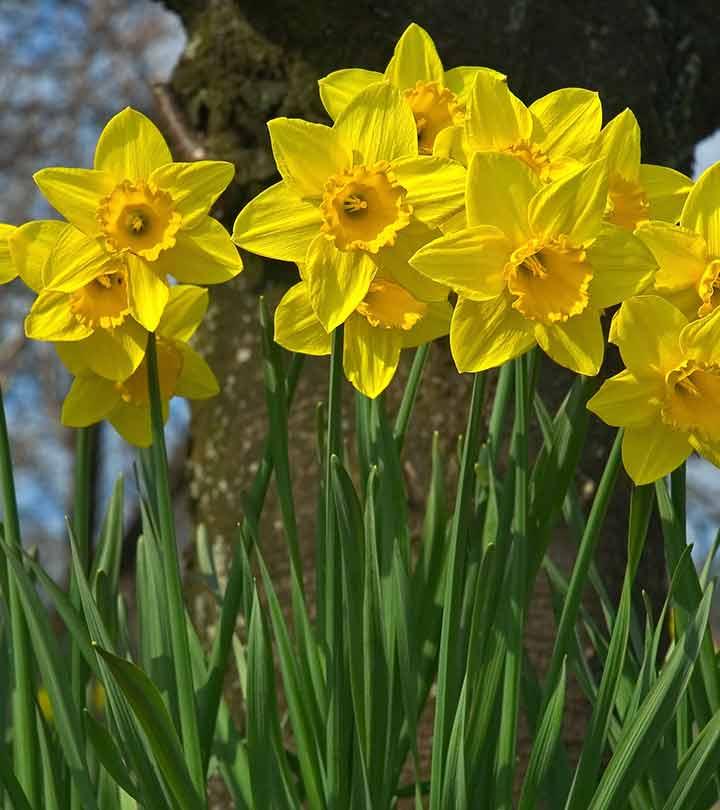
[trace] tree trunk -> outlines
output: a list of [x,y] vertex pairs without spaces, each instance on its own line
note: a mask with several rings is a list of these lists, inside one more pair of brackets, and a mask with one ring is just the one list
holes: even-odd
[[[720,125],[720,99],[711,80],[718,58],[708,0],[609,0],[581,5],[554,0],[489,0],[475,4],[460,0],[392,3],[255,0],[164,0],[183,18],[189,43],[167,93],[160,93],[167,129],[181,158],[205,156],[234,161],[238,177],[215,213],[230,227],[239,207],[276,178],[265,122],[279,114],[326,122],[317,91],[316,79],[339,67],[364,67],[383,71],[398,37],[412,20],[429,29],[446,67],[479,64],[507,72],[511,88],[527,102],[561,86],[583,86],[600,91],[606,120],[629,105],[643,127],[643,161],[690,169],[694,145]],[[215,400],[194,408],[189,472],[196,519],[208,527],[221,571],[229,560],[228,549],[241,513],[241,493],[247,488],[261,453],[266,423],[256,313],[258,292],[265,292],[271,306],[298,276],[294,267],[245,256],[247,270],[232,283],[211,292],[212,306],[200,338],[201,348],[221,382],[222,392]],[[456,373],[446,346],[434,347],[413,424],[406,463],[410,493],[423,490],[432,431],[438,429],[449,449],[463,428],[468,395],[468,381]],[[314,409],[325,390],[327,362],[308,358],[292,414],[292,449],[299,520],[307,555],[314,519],[316,488]],[[599,562],[610,591],[619,592],[625,561],[626,498],[619,497],[609,520]],[[541,670],[555,627],[548,591],[541,584],[534,600],[527,632],[528,647]],[[610,432],[594,421],[582,471],[587,483],[596,481],[607,454]],[[271,518],[263,542],[276,582],[287,582],[287,557],[282,536]],[[660,540],[651,536],[641,585],[657,594],[663,590]],[[567,739],[571,744],[582,739],[586,707],[579,695],[568,701]],[[542,362],[542,386],[558,399],[567,390],[568,375],[550,362]],[[193,602],[199,627],[212,627],[209,602],[197,597]],[[573,551],[558,537],[556,556],[569,565]],[[402,389],[402,378],[393,384],[390,398]],[[608,363],[618,362],[610,349]]]

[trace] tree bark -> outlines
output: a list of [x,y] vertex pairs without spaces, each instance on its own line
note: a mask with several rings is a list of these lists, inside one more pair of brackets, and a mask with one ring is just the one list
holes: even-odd
[[[629,105],[643,128],[643,160],[689,170],[695,144],[720,125],[720,100],[713,82],[718,57],[712,6],[707,0],[608,0],[579,4],[553,0],[433,0],[379,4],[363,0],[350,3],[278,0],[165,0],[165,5],[180,14],[188,34],[188,46],[174,74],[165,106],[167,131],[184,158],[206,156],[235,162],[238,177],[215,213],[229,226],[243,203],[277,179],[265,123],[279,114],[327,121],[317,91],[317,78],[339,67],[362,67],[383,70],[402,31],[412,20],[429,29],[447,69],[462,64],[491,66],[508,74],[511,88],[527,102],[561,86],[583,86],[600,91],[606,120]],[[258,292],[264,291],[272,305],[297,277],[294,267],[245,256],[247,270],[234,282],[211,292],[212,304],[199,346],[221,380],[222,393],[212,402],[194,407],[189,472],[196,519],[207,526],[222,571],[229,559],[227,551],[241,513],[241,497],[260,456],[266,423],[256,313]],[[408,444],[407,467],[411,492],[422,492],[433,429],[439,429],[449,449],[464,426],[468,381],[456,373],[444,343],[433,350]],[[292,413],[292,458],[304,554],[310,554],[317,481],[314,445],[314,407],[325,391],[326,362],[308,361]],[[625,560],[626,497],[618,497],[600,550],[600,563],[611,591],[619,591]],[[540,669],[555,627],[547,588],[538,587],[527,630],[528,647]],[[611,433],[594,420],[581,471],[589,489],[596,481],[607,454]],[[650,540],[641,585],[654,594],[663,592],[662,544],[657,533]],[[287,557],[280,532],[270,518],[263,542],[276,581],[286,581]],[[568,704],[567,737],[571,744],[582,739],[586,705],[577,694]],[[542,363],[542,385],[557,400],[567,389],[568,375],[547,361]],[[212,627],[209,603],[198,597],[193,603],[199,627]],[[569,565],[573,551],[558,538],[557,555]],[[391,398],[402,389],[402,379],[392,385]],[[608,352],[608,365],[618,362],[612,349]],[[618,489],[629,490],[625,479]]]

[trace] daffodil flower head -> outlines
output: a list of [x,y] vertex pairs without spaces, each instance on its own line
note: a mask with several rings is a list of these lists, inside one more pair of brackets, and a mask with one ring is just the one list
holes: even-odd
[[117,380],[126,378],[137,368],[144,356],[148,332],[132,317],[128,291],[128,269],[123,256],[96,250],[83,234],[72,226],[51,220],[29,222],[16,230],[10,240],[10,248],[17,271],[28,286],[38,294],[25,321],[25,333],[30,339],[45,340],[55,343],[61,358],[74,374],[85,368],[105,377]]
[[[223,226],[207,214],[209,209],[231,180],[235,171],[231,163],[220,161],[174,162],[164,138],[152,122],[139,112],[127,107],[111,119],[101,134],[96,147],[93,169],[49,168],[35,173],[35,181],[49,202],[86,237],[87,246],[81,252],[107,253],[125,261],[129,307],[134,317],[148,330],[155,330],[168,297],[168,275],[181,282],[218,283],[234,277],[242,268],[240,257]],[[66,275],[83,274],[83,267],[67,256]]]
[[478,72],[503,78],[502,74],[488,68],[476,67],[460,67],[445,71],[432,38],[424,29],[412,22],[406,29],[396,44],[393,55],[384,73],[362,69],[341,69],[319,80],[320,96],[328,113],[334,121],[355,96],[370,85],[384,79],[400,90],[414,117],[420,154],[432,154],[437,135],[449,126],[462,126],[465,116],[465,106],[470,89]]
[[607,162],[608,178],[608,197],[606,209],[606,218],[609,222],[631,230],[649,220],[660,220],[674,223],[678,221],[683,205],[692,186],[692,181],[685,175],[667,167],[641,163],[641,135],[639,125],[631,110],[625,109],[606,125],[597,138],[592,151],[592,159],[602,159]]
[[679,226],[664,222],[652,221],[642,224],[636,232],[653,253],[659,266],[655,281],[655,291],[681,309],[688,318],[702,317],[714,311],[720,303],[720,162],[710,167],[704,172],[690,191],[681,212]]
[[422,274],[457,291],[458,297],[450,332],[452,354],[460,371],[478,371],[501,365],[537,344],[556,362],[582,374],[596,375],[603,360],[604,342],[600,321],[601,311],[646,287],[657,267],[651,254],[633,233],[603,222],[608,183],[602,160],[580,168],[547,185],[526,164],[507,154],[475,153],[469,167],[467,189],[467,227],[441,237],[420,249],[409,262]]
[[4,223],[0,223],[0,284],[8,283],[16,278],[18,273],[12,258],[9,242],[16,229],[15,227]]
[[[365,296],[345,322],[343,337],[343,363],[345,375],[357,390],[371,398],[378,396],[390,383],[396,371],[402,349],[421,345],[448,333],[450,323],[451,309],[447,300],[428,302],[420,301],[409,291],[392,279],[375,277]],[[276,309],[275,318],[275,341],[289,350],[312,355],[330,354],[331,340],[311,306],[308,282],[302,281],[287,292]]]
[[[344,322],[364,299],[377,272],[402,273],[404,286],[415,287],[411,277],[416,276],[418,285],[428,286],[407,264],[407,258],[433,235],[432,230],[464,208],[465,169],[454,161],[418,154],[415,121],[399,90],[384,80],[367,86],[343,109],[332,128],[295,119],[279,118],[268,122],[273,151],[282,181],[261,193],[238,214],[232,235],[238,245],[263,256],[302,264],[312,309],[327,332]],[[436,301],[447,293],[436,291],[428,295]]]
[[622,449],[624,466],[636,484],[647,484],[672,472],[695,450],[716,465],[720,467],[720,423],[717,417],[720,407],[720,311],[716,310],[707,317],[689,322],[682,312],[665,299],[652,295],[642,295],[625,301],[611,323],[610,340],[618,345],[626,370],[606,381],[588,404],[588,408],[608,424],[625,428]]
[[[174,396],[182,396],[192,399],[206,399],[218,393],[219,389],[214,375],[203,358],[187,344],[199,325],[207,308],[208,298],[207,290],[189,285],[178,285],[171,288],[168,302],[156,332],[156,342],[159,384],[164,416],[168,416],[168,402]],[[107,419],[128,442],[137,446],[149,446],[151,439],[147,355],[137,367],[125,380],[110,380],[96,374],[87,368],[71,369],[78,372],[63,405],[62,423],[72,427],[82,427]]]
[[467,110],[463,126],[447,128],[436,138],[434,154],[453,158],[467,165],[475,152],[487,152],[508,154],[525,164],[544,181],[554,180],[591,161],[591,150],[601,129],[602,111],[598,93],[580,88],[563,88],[550,93],[536,101],[528,107],[510,90],[504,77],[485,72],[477,74],[468,97]]

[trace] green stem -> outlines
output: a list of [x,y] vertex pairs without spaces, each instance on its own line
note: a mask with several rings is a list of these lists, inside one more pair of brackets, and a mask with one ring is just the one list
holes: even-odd
[[205,782],[199,738],[189,644],[187,629],[170,488],[161,396],[159,384],[156,341],[155,334],[151,333],[148,340],[147,354],[152,436],[153,481],[155,488],[160,527],[160,541],[162,553],[169,614],[168,618],[173,654],[182,739],[190,774],[200,797],[205,797]]
[[416,350],[411,368],[397,415],[393,433],[399,451],[402,450],[408,426],[412,413],[430,348],[430,344],[424,344]]
[[[29,634],[23,615],[18,592],[7,562],[5,578],[9,606],[14,676],[15,683],[12,700],[14,769],[17,780],[24,792],[31,807],[40,807],[41,795],[41,779],[35,720],[34,677]],[[17,559],[21,559],[21,539],[10,447],[2,391],[0,386],[0,471],[4,524],[4,535],[7,545],[13,548]]]
[[[89,575],[90,565],[90,543],[92,499],[92,462],[96,432],[95,425],[78,429],[76,435],[74,482],[73,531],[77,550],[85,575]],[[88,668],[77,644],[73,642],[71,652],[71,686],[74,704],[79,710],[85,706]],[[74,575],[71,579],[71,599],[75,608],[82,614],[81,602]],[[81,808],[81,798],[76,786],[72,781],[70,802],[71,808]]]
[[493,465],[497,462],[503,427],[507,411],[507,407],[513,386],[513,369],[511,363],[506,363],[500,368],[488,429],[488,442],[491,448]]
[[323,603],[324,629],[328,666],[329,709],[327,723],[326,758],[329,810],[339,810],[342,806],[344,775],[346,764],[342,742],[343,728],[343,715],[342,708],[344,700],[342,623],[343,617],[341,578],[341,552],[338,541],[332,483],[332,459],[341,455],[341,432],[342,404],[341,399],[343,336],[342,326],[333,332],[330,363],[325,458],[323,503],[324,529],[323,548],[324,552]]

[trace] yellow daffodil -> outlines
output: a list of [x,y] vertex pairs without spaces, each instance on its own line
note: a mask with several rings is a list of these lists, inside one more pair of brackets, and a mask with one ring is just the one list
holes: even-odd
[[476,153],[468,171],[467,200],[468,227],[444,236],[421,249],[410,261],[418,271],[458,291],[458,301],[453,314],[450,336],[453,356],[459,371],[478,371],[501,365],[537,344],[556,362],[582,374],[592,375],[598,372],[603,357],[604,341],[600,323],[600,311],[627,298],[648,284],[656,267],[653,257],[635,235],[603,221],[608,184],[601,160],[576,170],[554,183],[543,184],[537,174],[508,154]]
[[459,67],[445,71],[432,38],[422,27],[412,22],[406,29],[396,44],[393,56],[384,73],[362,69],[346,69],[335,71],[319,81],[320,95],[328,114],[334,120],[341,114],[352,98],[371,84],[385,79],[402,92],[413,113],[416,124],[420,154],[432,154],[435,138],[446,127],[463,124],[465,114],[465,103],[476,76],[481,72],[503,79],[503,75],[491,69],[478,67]]
[[[376,277],[362,301],[345,322],[343,338],[343,363],[345,375],[358,391],[371,398],[378,396],[392,380],[399,362],[400,353],[403,348],[417,347],[449,332],[451,309],[447,301],[426,303],[418,300],[406,289],[390,280]],[[275,341],[291,351],[314,355],[330,354],[331,339],[312,309],[308,282],[302,281],[287,292],[276,309],[275,318]]]
[[0,223],[0,284],[8,283],[17,277],[18,273],[12,258],[10,250],[9,241],[16,230],[15,227],[4,223]]
[[710,314],[720,303],[720,161],[707,169],[692,188],[682,209],[679,226],[663,222],[650,221],[641,225],[636,232],[653,253],[659,266],[655,281],[656,292],[680,308],[687,317],[692,319]]
[[[214,375],[205,361],[186,343],[198,327],[207,308],[208,297],[207,290],[189,285],[179,285],[171,288],[168,302],[156,331],[159,385],[166,419],[171,396],[182,396],[191,399],[204,399],[217,395],[219,388]],[[131,376],[122,381],[112,381],[83,369],[70,369],[78,373],[64,402],[62,412],[62,423],[71,427],[83,427],[107,419],[130,444],[147,447],[151,441],[150,414],[147,362],[145,358]]]
[[647,220],[661,220],[674,223],[678,221],[683,205],[692,186],[691,179],[679,172],[667,167],[649,164],[641,164],[641,135],[639,126],[632,110],[626,109],[604,127],[595,144],[592,157],[606,160],[608,172],[608,198],[606,218],[609,222],[631,230]]
[[29,338],[54,342],[63,361],[71,368],[83,368],[110,379],[121,380],[127,378],[138,366],[143,358],[147,341],[147,331],[131,316],[128,298],[127,269],[122,260],[101,251],[91,256],[82,273],[73,273],[68,277],[66,271],[68,265],[77,269],[82,258],[80,253],[89,243],[82,233],[60,221],[33,221],[18,228],[10,239],[10,247],[17,270],[26,284],[38,294],[25,321],[25,332]]
[[74,276],[89,282],[95,279],[94,268],[106,252],[124,265],[128,303],[131,314],[149,331],[156,328],[168,297],[168,274],[179,281],[207,284],[227,281],[243,269],[240,258],[223,225],[208,215],[210,207],[232,179],[234,171],[232,164],[220,161],[174,162],[164,138],[152,122],[137,111],[127,108],[112,118],[102,132],[96,147],[93,169],[49,168],[36,173],[35,181],[49,202],[86,237],[84,245],[76,245],[77,257],[63,255],[63,267],[57,269],[67,281]]
[[610,340],[618,345],[626,370],[606,381],[587,406],[607,424],[625,427],[622,450],[624,466],[636,484],[647,484],[673,471],[695,450],[719,467],[720,465],[720,310],[692,323],[675,307],[667,301],[654,295],[644,295],[625,301],[611,324]]
[[543,96],[528,107],[512,93],[503,78],[480,72],[476,77],[468,99],[467,110],[464,126],[447,128],[437,137],[434,151],[436,155],[451,157],[467,165],[475,152],[506,153],[521,161],[544,180],[552,180],[590,161],[590,153],[601,128],[602,110],[598,93],[580,88],[563,88]]
[[[463,208],[465,169],[453,161],[419,155],[413,115],[398,90],[385,81],[364,89],[345,107],[332,128],[295,119],[279,118],[268,123],[273,150],[282,181],[261,193],[238,214],[232,235],[239,246],[268,257],[302,264],[311,306],[328,333],[350,316],[365,298],[379,267],[420,296],[417,274],[407,265],[407,258],[434,235],[431,230]],[[423,298],[440,301],[447,295],[444,289],[423,281]]]
[[37,702],[41,713],[47,723],[51,725],[54,721],[54,712],[48,691],[45,687],[40,687],[37,691]]

